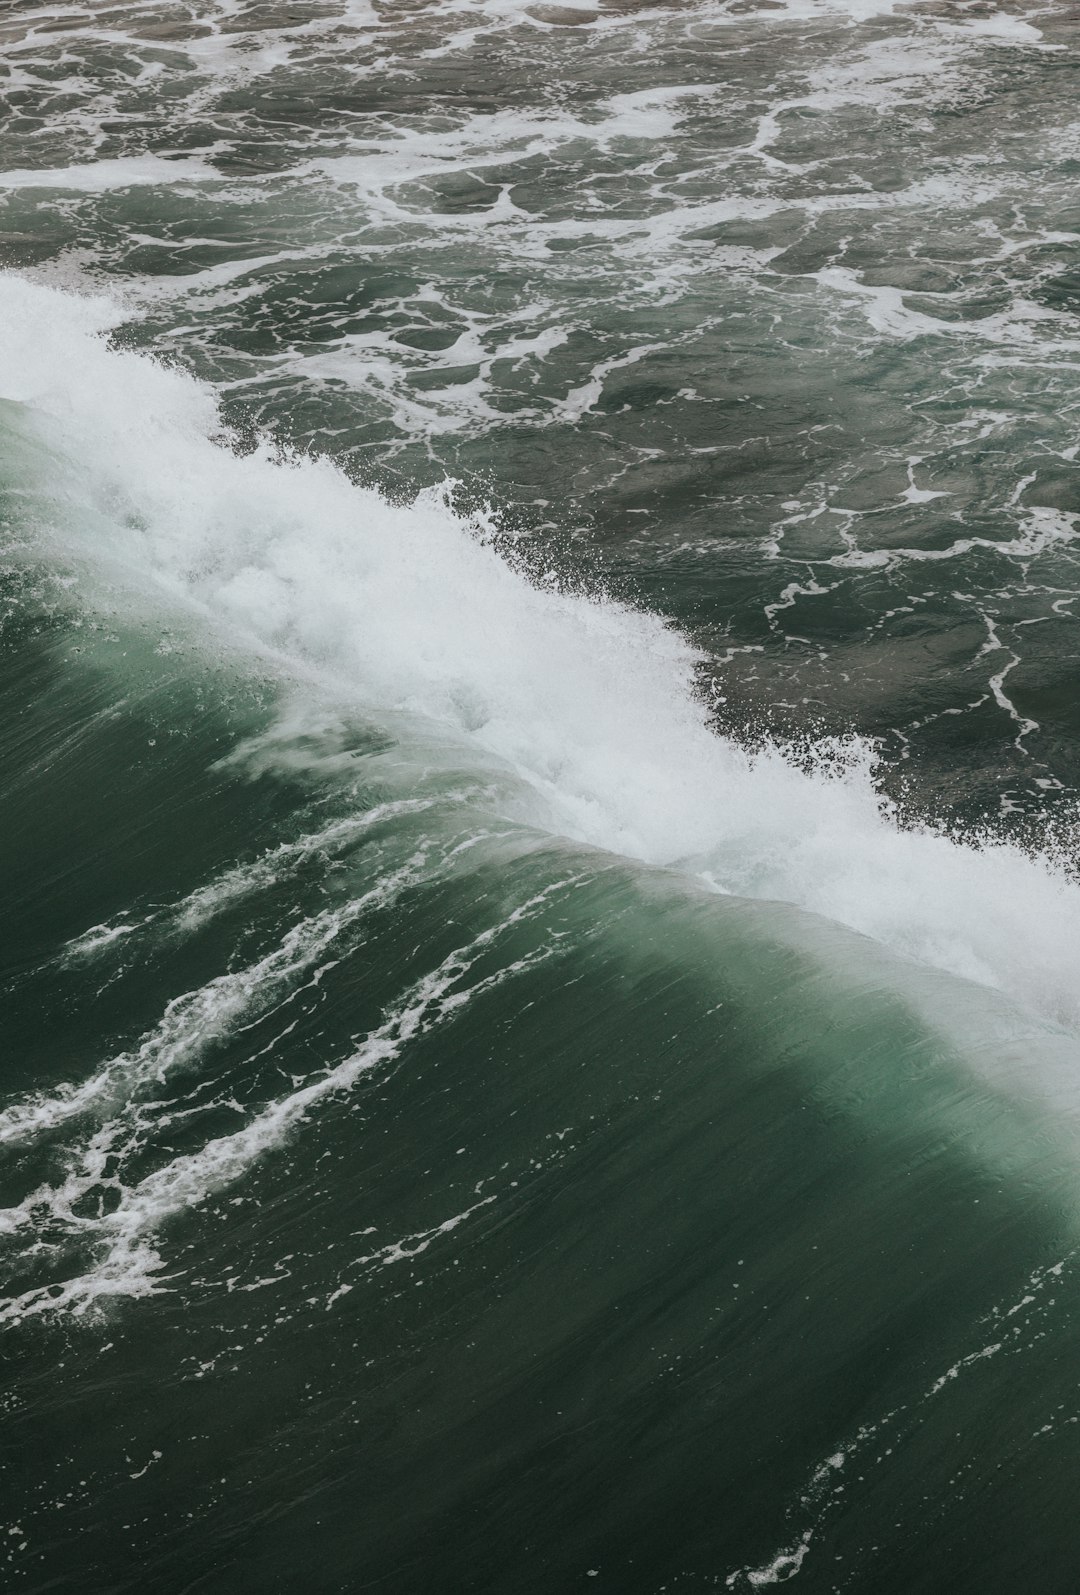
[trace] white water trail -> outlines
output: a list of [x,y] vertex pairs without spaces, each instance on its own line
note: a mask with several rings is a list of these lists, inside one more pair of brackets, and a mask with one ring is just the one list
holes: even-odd
[[[167,1220],[204,1202],[211,1194],[238,1180],[269,1151],[279,1148],[319,1102],[349,1092],[365,1075],[396,1062],[409,1041],[451,1019],[478,997],[558,953],[558,943],[546,943],[469,984],[466,979],[478,961],[512,929],[533,917],[553,896],[575,887],[581,876],[556,881],[511,911],[504,919],[457,948],[411,986],[350,1055],[254,1113],[237,1132],[210,1140],[195,1152],[178,1156],[130,1186],[104,1171],[130,1127],[123,1113],[93,1136],[60,1185],[38,1187],[16,1208],[0,1210],[0,1234],[49,1223],[89,1243],[102,1253],[85,1273],[0,1299],[0,1324],[67,1308],[80,1315],[109,1297],[151,1295],[160,1289],[161,1259],[149,1239]],[[94,1187],[110,1184],[119,1194],[118,1205],[106,1216],[82,1217],[74,1205]]]
[[[313,859],[335,859],[377,827],[394,820],[423,813],[435,808],[435,799],[416,798],[381,803],[360,814],[332,820],[319,830],[269,848],[252,861],[235,865],[190,892],[177,903],[155,910],[136,921],[123,917],[92,926],[66,944],[60,956],[66,964],[97,958],[121,941],[152,928],[185,935],[201,928],[218,916],[260,892],[270,890],[293,877]],[[3,1118],[0,1114],[0,1141],[3,1137]]]
[[405,714],[458,742],[479,768],[503,767],[517,777],[518,817],[578,840],[656,865],[691,869],[725,892],[790,902],[848,926],[914,960],[1002,991],[1044,1018],[1080,1030],[1080,887],[1054,864],[1007,845],[965,846],[939,833],[898,827],[875,791],[870,750],[807,772],[773,750],[753,755],[713,731],[693,687],[698,656],[688,641],[654,615],[529,583],[433,492],[400,507],[353,485],[327,461],[280,462],[267,448],[240,458],[222,444],[214,394],[193,379],[136,354],[110,349],[102,335],[123,316],[109,300],[77,298],[6,275],[0,278],[0,391],[48,450],[49,480],[36,482],[37,512],[56,553],[140,604],[196,617],[208,640],[273,661],[307,689],[349,698],[374,718]]
[[[341,937],[369,914],[392,903],[405,885],[418,879],[424,859],[420,853],[411,862],[347,904],[304,919],[290,928],[275,948],[250,965],[222,975],[171,1000],[158,1023],[143,1038],[136,1049],[105,1061],[86,1081],[23,1097],[0,1112],[0,1144],[29,1142],[72,1119],[131,1095],[147,1081],[163,1082],[172,1072],[193,1066],[211,1046],[240,1025],[252,1022],[295,991],[298,978],[320,978],[337,959],[332,954]],[[13,1226],[0,1210],[0,1234]]]

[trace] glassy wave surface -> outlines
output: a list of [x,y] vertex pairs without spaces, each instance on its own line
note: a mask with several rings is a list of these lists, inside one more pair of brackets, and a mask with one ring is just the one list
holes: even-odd
[[156,1594],[750,1591],[790,1582],[809,1595],[1074,1595],[1080,1404],[1072,1347],[1080,1294],[1080,733],[1075,694],[1080,503],[1080,12],[1021,0],[610,0],[567,6],[504,0],[200,0],[79,6],[31,1],[0,18],[0,824],[5,910],[0,926],[0,1242],[5,1436],[0,1558],[13,1590]]

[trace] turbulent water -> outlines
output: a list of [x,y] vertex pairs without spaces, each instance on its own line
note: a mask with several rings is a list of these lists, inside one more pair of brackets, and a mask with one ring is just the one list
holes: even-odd
[[1062,0],[601,0],[591,8],[515,0],[12,0],[0,17],[0,942],[3,1426],[0,1562],[10,1589],[100,1595],[749,1591],[790,1582],[807,1595],[1076,1595],[1080,1474],[1080,708],[1080,10]]

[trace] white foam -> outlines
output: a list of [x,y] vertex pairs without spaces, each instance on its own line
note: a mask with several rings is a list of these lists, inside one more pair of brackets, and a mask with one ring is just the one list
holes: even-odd
[[[940,549],[909,547],[863,550],[856,547],[852,533],[841,534],[849,546],[844,553],[827,557],[814,563],[841,568],[883,569],[904,563],[928,563],[960,559],[977,549],[984,549],[1024,564],[1053,548],[1074,542],[1079,534],[1080,513],[1034,506],[1019,518],[1016,536],[1000,540],[976,536],[960,538]],[[809,592],[826,590],[807,585],[802,591]],[[786,606],[778,604],[770,607],[776,609]]]
[[75,962],[98,957],[113,949],[116,943],[140,931],[156,930],[187,935],[205,925],[240,902],[291,879],[309,861],[320,858],[332,859],[385,822],[430,811],[435,807],[435,799],[416,798],[381,803],[360,814],[335,819],[322,828],[268,849],[249,863],[235,865],[189,893],[177,903],[133,921],[124,916],[92,927],[65,945],[62,956],[65,962]]
[[725,1581],[728,1588],[736,1588],[743,1581],[752,1588],[762,1588],[791,1580],[797,1576],[808,1553],[812,1539],[812,1532],[807,1531],[800,1540],[779,1552],[770,1563],[755,1569],[742,1569],[728,1576]]
[[[716,91],[709,85],[689,84],[612,96],[600,105],[592,119],[576,115],[567,109],[531,113],[518,109],[471,115],[452,130],[430,131],[400,128],[391,136],[354,142],[349,153],[318,157],[289,169],[291,177],[327,176],[362,192],[368,210],[389,220],[416,220],[415,211],[396,197],[395,189],[430,178],[443,179],[449,174],[478,172],[554,151],[571,143],[584,142],[605,150],[618,139],[650,143],[669,137],[685,114],[681,101],[713,97]],[[492,206],[484,214],[487,222],[515,217],[525,224],[532,220],[530,214],[516,209],[505,192],[493,195]],[[437,212],[438,225],[472,228],[475,219]]]
[[[337,939],[366,915],[393,900],[407,882],[415,879],[424,859],[421,855],[353,901],[303,920],[291,928],[272,951],[250,965],[219,977],[170,1001],[162,1017],[135,1050],[110,1059],[85,1081],[19,1099],[0,1112],[0,1143],[29,1141],[121,1095],[129,1096],[143,1081],[160,1080],[197,1060],[207,1048],[241,1022],[266,1012],[297,980],[329,955]],[[0,1229],[11,1227],[12,1219],[0,1215]]]
[[[1018,297],[1003,311],[967,320],[949,321],[912,308],[907,304],[905,292],[892,286],[866,284],[848,267],[826,267],[811,275],[824,285],[861,300],[867,321],[880,334],[905,340],[922,336],[931,336],[1030,347],[1050,333],[1055,355],[1080,354],[1080,337],[1076,336],[1074,317]],[[934,300],[938,295],[926,294],[922,298]]]
[[[219,424],[212,394],[179,372],[107,347],[97,333],[115,313],[103,301],[83,301],[10,277],[0,279],[0,395],[21,401],[52,452],[49,473],[57,548],[130,595],[194,615],[222,645],[243,648],[310,685],[351,699],[375,717],[406,713],[458,740],[477,768],[500,766],[517,777],[518,815],[551,830],[652,863],[693,869],[725,891],[795,903],[865,933],[905,956],[1007,992],[1045,1017],[1080,1027],[1080,887],[1054,866],[1008,846],[965,847],[938,833],[901,829],[877,799],[868,749],[830,750],[816,772],[794,767],[775,749],[753,756],[713,731],[694,691],[696,650],[657,617],[526,581],[433,492],[399,507],[351,484],[326,461],[276,462],[267,451],[239,458],[212,441]],[[1037,535],[1064,535],[1057,522]],[[1031,518],[1016,510],[1019,534]]]
[[0,189],[57,189],[96,194],[137,186],[157,185],[174,187],[185,182],[213,180],[221,183],[222,175],[199,158],[169,159],[148,154],[82,163],[60,168],[18,169],[0,172]]
[[[193,1153],[178,1156],[131,1186],[105,1171],[110,1159],[139,1144],[129,1116],[123,1113],[95,1133],[61,1185],[38,1187],[18,1207],[0,1211],[0,1234],[47,1223],[59,1226],[100,1252],[91,1269],[59,1284],[34,1287],[0,1301],[0,1323],[63,1308],[80,1315],[109,1295],[148,1295],[161,1287],[156,1280],[163,1265],[148,1239],[170,1218],[200,1205],[208,1196],[242,1177],[256,1162],[281,1145],[319,1103],[350,1091],[363,1076],[396,1060],[410,1041],[454,1016],[480,996],[548,958],[558,944],[541,946],[468,985],[462,984],[479,959],[511,929],[536,915],[551,897],[577,884],[578,876],[550,884],[472,940],[448,954],[436,968],[413,985],[351,1055],[255,1113],[238,1132],[211,1140]],[[91,1189],[108,1184],[120,1195],[113,1212],[97,1217],[80,1217],[73,1205]],[[467,1213],[423,1234],[386,1248],[378,1260],[392,1262],[425,1250],[437,1234],[456,1226]]]

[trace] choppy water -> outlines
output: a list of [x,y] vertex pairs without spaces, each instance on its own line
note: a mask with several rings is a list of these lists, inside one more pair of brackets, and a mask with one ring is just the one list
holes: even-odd
[[57,5],[27,0],[0,16],[0,780],[4,1428],[0,1560],[13,1590],[136,1593],[747,1591],[790,1582],[807,1595],[1074,1595],[1079,1580],[1080,890],[1076,869],[1080,334],[1080,13],[1070,4],[805,0],[558,6],[509,0],[203,0]]

